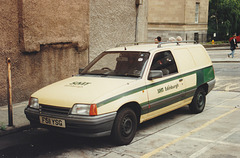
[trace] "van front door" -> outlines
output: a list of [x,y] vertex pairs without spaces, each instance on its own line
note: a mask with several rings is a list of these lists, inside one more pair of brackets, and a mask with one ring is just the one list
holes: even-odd
[[[155,55],[151,65],[150,72],[150,76],[146,82],[147,89],[149,100],[148,113],[143,116],[142,118],[144,121],[150,119],[168,112],[178,108],[182,106],[181,102],[183,98],[184,83],[183,80],[179,74],[176,65],[175,61],[170,51],[163,51],[165,52],[160,52]],[[162,72],[162,75],[152,75],[151,72],[156,72],[161,74]]]

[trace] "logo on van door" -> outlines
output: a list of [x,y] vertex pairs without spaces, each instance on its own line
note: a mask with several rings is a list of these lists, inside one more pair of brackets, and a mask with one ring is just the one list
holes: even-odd
[[173,89],[178,89],[179,85],[180,84],[175,84],[177,85],[167,85],[169,86],[165,87],[165,91],[167,91]]
[[163,89],[163,87],[158,89],[157,90],[158,93],[162,93],[162,92],[174,89],[178,89],[179,85],[178,83],[174,85],[169,85],[164,87]]

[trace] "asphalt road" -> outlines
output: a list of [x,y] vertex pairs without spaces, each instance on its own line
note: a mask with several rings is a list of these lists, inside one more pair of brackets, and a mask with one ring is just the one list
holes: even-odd
[[214,90],[220,91],[235,92],[240,92],[240,63],[215,63],[213,64],[214,66],[216,78],[216,84]]

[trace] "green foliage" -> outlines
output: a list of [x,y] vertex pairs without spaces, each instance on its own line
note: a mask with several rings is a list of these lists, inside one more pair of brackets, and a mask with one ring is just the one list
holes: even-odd
[[238,35],[240,32],[240,26],[238,25],[240,22],[240,1],[238,0],[209,0],[209,4],[208,33],[209,34],[217,33],[217,39],[219,40],[223,40],[227,39],[236,33]]
[[1,130],[6,130],[6,125],[5,125],[2,123],[1,122],[0,129]]
[[[227,41],[214,41],[215,46],[216,45],[229,44],[229,42]],[[212,45],[212,41],[209,42],[203,44],[207,45]]]

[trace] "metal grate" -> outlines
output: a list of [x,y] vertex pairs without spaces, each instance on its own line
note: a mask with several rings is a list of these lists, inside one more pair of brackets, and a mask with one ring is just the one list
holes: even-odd
[[43,113],[59,114],[61,114],[68,115],[70,110],[70,108],[58,107],[46,105],[40,104],[40,112]]

